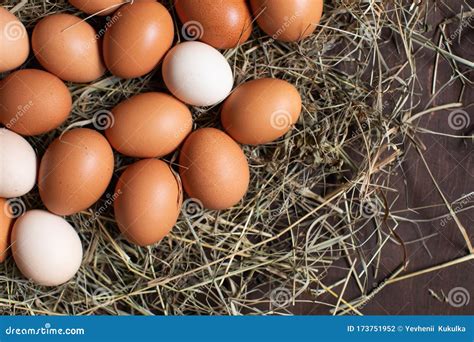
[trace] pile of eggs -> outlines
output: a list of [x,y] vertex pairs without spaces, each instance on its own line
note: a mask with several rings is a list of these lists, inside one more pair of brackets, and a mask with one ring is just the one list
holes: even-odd
[[[219,210],[230,208],[240,202],[246,194],[250,178],[249,166],[240,144],[257,145],[269,143],[284,136],[297,121],[302,110],[301,98],[295,86],[283,80],[271,78],[250,80],[235,88],[233,70],[219,50],[234,48],[249,40],[255,20],[262,30],[276,40],[294,42],[304,39],[314,32],[322,14],[322,0],[175,0],[175,8],[183,27],[183,35],[198,30],[199,41],[185,41],[174,46],[175,26],[170,12],[159,2],[152,0],[103,0],[99,1],[69,0],[72,5],[88,14],[111,16],[105,28],[98,32],[84,20],[66,13],[48,15],[37,22],[31,35],[31,50],[43,69],[18,69],[30,55],[30,39],[24,26],[13,14],[0,6],[0,72],[7,76],[0,81],[0,147],[0,213],[0,261],[4,261],[7,250],[11,249],[15,262],[24,276],[41,285],[53,286],[65,283],[75,275],[81,265],[83,250],[79,235],[63,217],[85,211],[103,196],[114,175],[114,151],[139,160],[126,168],[119,177],[114,196],[114,213],[120,231],[127,240],[139,246],[155,245],[176,225],[185,194],[200,201],[205,208]],[[151,92],[133,95],[112,109],[114,124],[102,133],[90,128],[74,128],[61,133],[47,148],[40,160],[25,137],[36,136],[53,131],[66,121],[72,111],[72,96],[64,82],[91,83],[108,72],[123,79],[142,77],[153,70],[161,65],[163,80],[170,93]],[[221,103],[221,122],[224,130],[209,128],[194,129],[190,106],[214,106]],[[28,210],[15,220],[9,215],[11,199],[26,195],[36,184],[46,210]],[[178,173],[160,159],[179,149]]]

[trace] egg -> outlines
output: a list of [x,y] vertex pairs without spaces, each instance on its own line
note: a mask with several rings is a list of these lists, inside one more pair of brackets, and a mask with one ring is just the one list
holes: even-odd
[[31,210],[16,220],[12,232],[12,252],[16,265],[24,276],[29,279],[40,285],[49,286],[55,286],[63,284],[72,279],[79,269],[82,261],[83,251],[81,242],[78,235],[74,229],[67,221],[60,217],[43,210]]
[[224,100],[228,95],[232,89],[234,79],[232,70],[229,64],[225,58],[219,51],[207,44],[200,42],[184,42],[171,49],[164,59],[162,71],[164,82],[173,95],[185,103],[196,106],[209,106],[214,105]]
[[24,69],[12,73],[0,83],[0,122],[13,131],[22,135],[27,136],[37,135],[46,133],[60,126],[67,118],[71,112],[72,104],[72,98],[68,89],[60,79],[52,74],[41,70],[29,69]]
[[114,124],[104,132],[111,145],[119,152],[127,156],[143,158],[162,157],[174,151],[182,142],[192,129],[192,116],[190,111],[185,104],[171,96],[163,93],[151,92],[134,96],[121,103],[112,110],[114,120]]
[[246,157],[238,144],[222,131],[212,128],[203,128],[195,131],[187,138],[181,150],[179,161],[180,168],[179,170],[185,192],[192,198],[199,200],[205,208],[219,210],[230,208],[239,202],[247,191],[249,183],[249,166]]
[[29,54],[29,38],[26,29],[19,19],[4,8],[0,6],[0,73],[10,71],[19,67],[25,62]]
[[102,58],[100,38],[92,26],[82,19],[72,15],[66,14],[53,14],[44,18],[37,23],[33,31],[32,38],[32,45],[35,55],[39,62],[45,69],[66,81],[81,83],[86,83],[91,82],[101,77],[106,71]]
[[183,24],[182,33],[185,40],[194,40],[198,39],[218,49],[224,49],[233,48],[247,41],[251,35],[252,29],[252,18],[248,7],[245,0],[229,0],[225,1],[205,0],[176,0],[175,6],[178,16]]
[[302,108],[302,102],[300,94],[293,85],[283,80],[271,78],[264,78],[247,82],[237,87],[225,102],[222,108],[221,115],[221,122],[227,133],[237,141],[243,144],[255,145],[268,143],[277,139],[286,134],[297,121],[300,115]]
[[5,261],[7,256],[10,245],[10,235],[12,226],[13,216],[8,213],[12,213],[12,209],[8,201],[0,197],[0,263]]
[[114,158],[112,149],[106,139],[99,132],[86,128],[77,128],[67,132],[52,142],[48,147],[41,161],[39,170],[38,183],[41,199],[48,210],[58,215],[70,215],[86,209],[93,205],[104,193],[112,177],[114,165]]
[[105,62],[108,68],[114,75],[124,78],[133,78],[142,76],[153,70],[159,63],[172,45],[174,38],[174,25],[171,16],[165,7],[157,2],[137,2],[132,4],[127,4],[121,7],[114,15],[115,20],[111,26],[107,29],[104,37],[103,48]]
[[129,166],[120,177],[116,189],[117,198],[114,203],[115,217],[121,232],[130,242],[142,246],[151,245],[159,241],[169,233],[175,224],[179,215],[182,202],[182,193],[180,184],[168,165],[162,161],[154,159],[144,159]]
[[31,190],[35,185],[37,170],[37,161],[36,154],[32,147],[23,137],[11,131],[4,128],[0,128],[0,197],[5,198],[10,198],[23,196]]
[[127,0],[69,0],[70,4],[80,10],[88,14],[95,14],[103,16],[108,15],[112,13],[116,10],[123,4],[127,2]]
[[249,0],[258,24],[262,30],[274,39],[289,42],[297,42],[311,35],[315,30],[320,21],[323,11],[323,0]]

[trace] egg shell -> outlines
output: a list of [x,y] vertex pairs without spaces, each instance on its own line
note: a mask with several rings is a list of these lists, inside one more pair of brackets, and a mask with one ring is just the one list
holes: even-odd
[[88,14],[94,14],[103,16],[108,15],[112,13],[118,9],[121,5],[127,2],[126,0],[69,0],[70,4],[80,10]]
[[176,0],[175,6],[178,16],[183,24],[182,33],[185,40],[195,40],[196,38],[218,49],[224,49],[233,48],[247,41],[251,35],[252,29],[252,19],[250,11],[245,0],[228,0],[224,1],[220,0]]
[[120,177],[116,189],[117,198],[114,203],[115,218],[122,233],[130,242],[142,246],[151,245],[159,241],[168,234],[176,223],[182,205],[182,192],[178,180],[166,163],[155,159],[144,159],[129,166]]
[[0,263],[5,261],[5,260],[8,255],[10,244],[10,237],[12,226],[13,220],[13,216],[9,214],[13,212],[11,207],[9,203],[6,199],[0,198]]
[[106,139],[99,133],[93,130],[84,128],[78,128],[67,132],[52,142],[45,152],[40,164],[38,183],[41,199],[48,210],[58,215],[70,215],[86,209],[93,205],[104,193],[112,177],[114,165],[114,158],[112,149]]
[[24,138],[17,134],[4,128],[0,128],[0,197],[5,198],[10,198],[23,196],[31,190],[35,185],[37,170],[37,161],[36,154],[31,145]]
[[66,14],[53,14],[44,18],[37,23],[33,31],[32,40],[32,46],[35,56],[43,67],[63,80],[80,83],[87,83],[95,80],[99,78],[105,73],[106,69],[102,59],[101,44],[101,40],[92,26],[82,19],[72,15]]
[[205,208],[218,210],[230,208],[239,202],[247,191],[249,183],[249,168],[247,160],[239,145],[226,134],[218,129],[210,128],[203,128],[195,131],[187,138],[182,148],[179,160],[180,174],[185,192],[192,198],[200,200]]
[[172,45],[174,38],[174,25],[171,16],[165,7],[159,3],[155,2],[138,2],[131,4],[127,4],[123,6],[114,14],[114,18],[117,18],[107,30],[104,37],[103,48],[105,62],[108,68],[114,75],[124,78],[133,78],[142,76],[153,70],[159,63]]
[[209,106],[214,105],[222,101],[227,97],[231,90],[234,82],[232,69],[226,59],[219,51],[207,44],[200,42],[184,42],[173,47],[166,56],[164,60],[162,69],[164,82],[173,95],[185,103],[196,106]]
[[41,70],[29,69],[24,69],[12,73],[0,83],[0,122],[13,131],[25,136],[39,135],[50,131],[60,126],[67,118],[71,112],[72,104],[72,98],[68,89],[60,79],[52,74]]
[[29,38],[25,27],[17,17],[1,6],[0,8],[0,73],[10,71],[19,67],[25,62],[29,54]]
[[124,101],[114,108],[112,112],[114,119],[114,124],[104,132],[111,145],[119,152],[127,156],[144,158],[161,157],[173,152],[182,142],[192,130],[192,114],[185,104],[171,96],[163,93],[150,92],[134,96]]
[[39,285],[50,286],[56,286],[65,283],[74,277],[81,265],[83,253],[82,245],[79,237],[75,230],[67,221],[60,217],[43,210],[31,210],[16,220],[12,233],[12,248],[13,256],[17,266],[25,277],[32,280]]
[[296,88],[291,84],[283,80],[271,78],[264,78],[247,82],[237,87],[225,102],[222,108],[221,115],[222,124],[228,134],[240,143],[253,145],[264,144],[275,140],[286,134],[297,121],[301,112],[302,107],[302,103],[300,95]]
[[276,40],[288,42],[297,42],[311,35],[315,30],[320,21],[323,11],[323,0],[249,0],[254,14],[257,19],[258,24],[262,30]]

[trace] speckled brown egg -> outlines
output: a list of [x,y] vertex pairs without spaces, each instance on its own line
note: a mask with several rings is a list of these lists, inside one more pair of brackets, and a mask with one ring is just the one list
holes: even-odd
[[247,191],[249,183],[249,166],[246,158],[240,146],[226,134],[218,129],[210,128],[203,128],[195,131],[187,138],[182,148],[179,159],[180,169],[180,174],[185,192],[192,198],[200,200],[205,208],[218,210],[230,208],[239,202]]
[[275,140],[286,134],[297,121],[301,112],[302,107],[302,103],[300,95],[296,88],[291,84],[283,80],[270,78],[264,78],[247,82],[237,87],[225,102],[222,108],[221,115],[222,124],[228,134],[240,143],[253,145],[264,144]]
[[274,39],[289,42],[295,42],[304,39],[314,32],[321,18],[323,10],[323,0],[249,0],[254,14],[257,19],[258,24],[262,30]]
[[102,58],[101,47],[101,41],[94,28],[85,21],[75,16],[67,14],[53,14],[44,18],[37,23],[33,31],[32,40],[32,47],[36,57],[43,67],[63,80],[80,83],[87,83],[95,80],[101,77],[106,71]]
[[137,2],[132,4],[127,4],[121,7],[114,15],[116,19],[112,25],[108,28],[104,37],[103,47],[105,62],[108,68],[114,75],[124,78],[131,78],[143,76],[151,71],[155,68],[172,45],[174,37],[174,26],[172,18],[166,8],[158,2]]
[[26,61],[29,53],[29,38],[26,30],[24,26],[17,17],[4,8],[0,6],[0,73],[12,70],[17,68]]
[[175,6],[178,16],[183,24],[182,33],[185,40],[193,40],[198,39],[218,49],[224,49],[233,48],[247,41],[252,31],[252,20],[250,12],[245,0],[176,0]]
[[70,113],[72,105],[72,100],[70,92],[63,82],[58,77],[45,71],[33,69],[24,69],[12,73],[0,83],[0,122],[12,131],[25,136],[39,135],[50,131],[58,127],[66,120]]
[[119,6],[127,2],[126,0],[69,0],[70,4],[80,10],[88,14],[95,14],[103,16],[108,15],[112,13],[119,8]]
[[58,215],[70,215],[86,209],[93,205],[104,193],[112,177],[114,165],[114,158],[112,150],[106,139],[96,131],[84,128],[78,128],[67,132],[52,142],[47,149],[41,161],[39,170],[38,183],[41,199],[48,210]]
[[114,206],[115,217],[121,232],[130,242],[142,246],[150,245],[159,241],[169,233],[175,224],[180,212],[182,201],[182,192],[178,180],[166,163],[155,159],[144,159],[129,166],[120,177],[116,188]]
[[0,197],[0,263],[5,261],[8,254],[8,250],[10,245],[10,236],[12,227],[13,219],[13,215],[10,213],[14,213],[13,209],[8,201]]
[[114,121],[114,125],[105,131],[106,136],[112,146],[121,153],[128,156],[144,158],[161,157],[173,152],[182,142],[192,130],[192,116],[190,111],[186,105],[173,97],[163,93],[151,92],[134,96],[122,102],[112,110]]

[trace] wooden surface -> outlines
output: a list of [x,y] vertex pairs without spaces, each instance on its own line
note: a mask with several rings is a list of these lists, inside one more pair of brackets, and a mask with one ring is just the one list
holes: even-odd
[[[431,207],[413,212],[403,212],[404,216],[417,220],[428,220],[417,225],[402,221],[396,230],[405,242],[416,240],[423,236],[435,235],[423,243],[411,243],[406,246],[409,260],[408,273],[420,270],[459,258],[468,254],[465,242],[454,220],[445,220],[444,227],[441,219],[430,220],[448,213],[447,209],[428,172],[422,159],[408,140],[405,144],[408,153],[396,176],[391,179],[390,186],[398,191],[399,196],[392,210],[401,210],[412,208]],[[474,314],[474,260],[389,285],[385,287],[361,309],[362,314],[377,315],[391,314],[396,315],[441,314],[451,315]],[[461,205],[464,210],[457,215],[470,235],[470,239],[474,244],[474,208],[469,209],[474,203],[474,139],[460,139],[430,134],[416,134],[426,148],[422,153],[435,179],[449,202],[471,193],[470,201]],[[448,118],[451,111],[440,111],[424,116],[418,125],[433,131],[459,136],[472,136],[474,124],[474,85],[468,86],[461,96],[461,82],[457,81],[453,83],[433,99],[431,93],[435,67],[435,53],[425,49],[417,56],[417,67],[421,102],[414,113],[423,111],[428,104],[428,108],[459,101],[464,104],[463,110],[469,115],[470,125],[462,130],[453,130],[448,123]],[[369,285],[369,289],[375,287],[402,264],[403,258],[402,248],[396,244],[389,242],[384,249],[377,278]],[[428,16],[431,26],[435,27],[446,18],[450,18],[461,12],[461,5],[466,12],[468,3],[474,9],[474,1],[449,1],[450,8],[437,1],[432,1],[433,5]],[[453,42],[453,52],[467,60],[474,61],[474,19],[469,26],[463,28],[460,43]],[[449,291],[458,286],[467,290],[471,298],[468,304],[461,307],[455,307],[446,301]],[[312,303],[300,303],[292,310],[296,314],[329,314],[329,307]],[[436,82],[439,88],[448,82],[453,73],[448,62],[440,57]],[[394,46],[392,42],[385,46],[388,61],[394,65],[404,63],[403,58],[394,51]],[[352,279],[344,295],[344,299],[351,300],[361,295]],[[344,277],[346,272],[331,271],[326,279],[326,285]],[[461,66],[461,70],[470,81],[474,83],[474,70]],[[438,42],[439,30],[424,35]],[[458,22],[448,27],[452,32],[460,26]],[[326,295],[325,300],[335,303],[335,298]],[[340,293],[342,286],[335,288],[335,292]],[[341,261],[340,266],[347,268],[347,264]],[[438,299],[430,291],[438,295]]]

